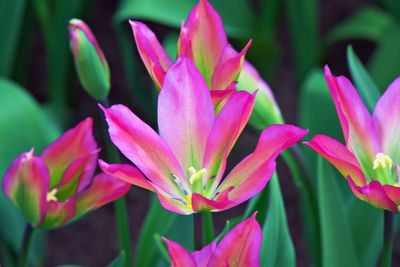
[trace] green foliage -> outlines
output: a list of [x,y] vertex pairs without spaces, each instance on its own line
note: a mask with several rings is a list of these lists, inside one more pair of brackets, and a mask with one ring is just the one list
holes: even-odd
[[124,251],[121,251],[117,257],[109,264],[108,263],[107,267],[121,267],[125,266],[125,260],[126,256]]

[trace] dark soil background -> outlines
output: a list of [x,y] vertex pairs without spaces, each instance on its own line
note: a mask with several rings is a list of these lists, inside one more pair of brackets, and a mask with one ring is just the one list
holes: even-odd
[[[118,253],[118,246],[113,207],[109,205],[94,212],[80,220],[68,226],[49,232],[48,239],[48,260],[46,266],[54,266],[64,264],[77,264],[89,267],[104,266],[112,260]],[[110,22],[116,8],[116,1],[98,1],[85,19],[93,29],[108,59],[112,73],[112,84],[111,103],[127,103],[127,89],[124,81],[123,72],[116,36]],[[282,57],[276,72],[276,76],[270,84],[287,122],[295,124],[296,120],[299,85],[295,83],[293,57],[291,51],[291,44],[285,19],[282,17],[278,32],[278,41],[281,46]],[[302,233],[298,203],[297,191],[287,170],[280,160],[278,167],[288,220],[298,259],[298,266],[310,266],[309,257]],[[361,6],[372,1],[352,0],[325,0],[320,2],[321,35],[351,14]],[[34,33],[30,44],[34,57],[29,66],[28,84],[36,98],[40,101],[44,101],[44,48],[41,40]],[[127,195],[128,209],[130,219],[131,237],[135,247],[149,203],[149,192],[133,186],[131,192]],[[70,104],[73,111],[73,121],[77,122],[87,116],[95,117],[95,125],[101,125],[102,118],[95,103],[82,91],[75,74],[72,78],[74,97]],[[346,47],[348,43],[338,43],[328,51],[326,63],[330,64],[333,68],[335,73],[347,74],[346,55]],[[250,129],[246,129],[233,152],[234,158],[230,160],[236,162],[252,151],[258,139],[258,135]],[[367,60],[374,47],[370,42],[352,40],[352,42],[362,60]],[[221,229],[225,220],[241,213],[243,205],[229,211],[214,214],[218,233]],[[395,248],[395,267],[400,263],[400,245]],[[170,29],[152,24],[151,28],[163,33]],[[147,75],[145,69],[141,67],[142,75]],[[37,24],[35,31],[39,31]],[[100,132],[98,127],[95,131]]]

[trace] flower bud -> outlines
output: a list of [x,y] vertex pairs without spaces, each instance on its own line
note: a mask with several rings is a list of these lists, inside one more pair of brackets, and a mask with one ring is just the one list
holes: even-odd
[[106,59],[93,34],[89,27],[82,21],[78,19],[71,19],[69,23],[69,35],[71,48],[80,83],[89,95],[98,101],[104,100],[108,95],[110,88],[110,75],[109,68]]

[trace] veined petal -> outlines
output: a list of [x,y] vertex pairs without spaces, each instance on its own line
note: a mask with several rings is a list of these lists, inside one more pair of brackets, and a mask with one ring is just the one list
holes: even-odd
[[215,184],[218,185],[225,170],[227,157],[237,139],[241,133],[251,114],[253,107],[255,96],[244,91],[236,92],[235,93],[221,111],[215,121],[208,140],[203,165],[203,167],[207,169],[207,173],[208,179],[215,178]]
[[378,181],[372,180],[368,185],[362,186],[357,186],[349,176],[347,180],[353,193],[360,199],[367,202],[373,206],[378,208],[382,208],[396,213],[398,212],[397,206],[393,200],[392,201],[386,192],[385,192],[384,188]]
[[[197,67],[205,78],[205,79],[210,86],[211,76],[218,61],[222,54],[223,49],[228,45],[227,37],[224,28],[222,21],[219,15],[207,0],[200,0],[198,4],[191,11],[184,25],[182,26],[181,35],[178,42],[179,51],[178,52],[180,56],[184,56],[192,59]],[[190,44],[186,44],[189,40]]]
[[275,170],[276,165],[275,160],[282,151],[293,145],[306,135],[308,131],[291,125],[278,124],[276,125],[272,125],[264,130],[261,135],[258,143],[254,152],[241,161],[229,174],[222,182],[216,191],[219,192],[224,191],[225,189],[233,186],[234,190],[229,194],[229,198],[234,204],[233,206],[237,205],[247,200],[260,192],[269,180]]
[[54,142],[45,148],[41,156],[45,162],[50,172],[50,187],[52,188],[60,182],[64,173],[74,159],[84,157],[98,149],[93,136],[92,130],[93,122],[92,118],[87,118],[75,127],[67,131]]
[[192,253],[193,258],[194,258],[196,263],[198,267],[207,267],[207,263],[208,263],[213,253],[216,248],[217,242],[216,244],[216,240],[215,240],[210,243],[210,244],[205,246],[201,249]]
[[71,198],[67,200],[62,202],[51,201],[47,203],[47,210],[46,214],[45,219],[41,225],[39,226],[42,228],[48,229],[50,228],[54,228],[62,225],[69,221],[74,215],[75,214],[76,202],[75,198]]
[[359,164],[357,160],[353,154],[342,144],[336,140],[327,136],[323,135],[315,135],[310,142],[303,142],[321,155],[338,169],[339,172],[345,177],[350,176],[355,183],[360,186],[366,185],[366,180]]
[[155,190],[155,192],[161,204],[166,210],[179,214],[184,215],[188,215],[193,213],[193,212],[192,208],[187,205],[186,201],[187,201],[185,197],[183,198],[176,198],[168,194],[154,184],[151,184]]
[[129,20],[130,24],[132,28],[137,48],[146,68],[154,82],[158,90],[161,88],[167,71],[172,65],[173,63],[165,51],[155,35],[146,25],[138,21]]
[[228,196],[231,191],[234,190],[234,187],[230,187],[219,193],[217,197],[214,199],[209,199],[200,194],[194,193],[192,195],[192,201],[191,199],[193,211],[198,212],[216,211],[220,211],[228,209],[230,207],[236,206],[236,204],[231,201]]
[[262,240],[262,230],[256,219],[256,212],[248,219],[247,219],[236,226],[223,238],[217,246],[207,266],[209,267],[218,266],[225,266],[234,267],[247,266],[258,267],[260,264],[260,252]]
[[151,183],[148,181],[138,169],[130,165],[126,164],[109,164],[101,160],[99,160],[99,165],[103,172],[109,175],[131,184],[141,187],[154,192],[155,190]]
[[136,165],[150,181],[172,196],[181,197],[183,195],[180,189],[173,179],[174,174],[186,190],[188,185],[183,172],[177,160],[168,146],[153,129],[142,121],[126,107],[122,105],[114,105],[108,109],[102,108],[105,114],[109,127],[109,133],[112,141],[126,157]]
[[10,166],[4,176],[2,184],[3,190],[8,197],[22,212],[22,213],[31,224],[35,226],[39,225],[43,221],[47,207],[46,198],[49,187],[49,173],[44,162],[41,158],[34,156],[34,152],[33,148],[30,152],[20,154]]
[[361,99],[355,88],[347,78],[342,76],[338,77],[333,77],[327,65],[325,68],[325,75],[331,94],[333,98],[342,127],[347,146],[355,155],[363,169],[369,176],[373,176],[372,164],[371,164],[377,152],[381,152],[376,133],[371,116]]
[[270,88],[266,82],[262,78],[256,69],[247,61],[245,61],[238,80],[237,89],[246,91],[252,93],[258,88],[258,91],[255,102],[254,107],[250,121],[253,127],[255,127],[261,130],[272,124],[276,124],[283,123],[284,121],[278,105]]
[[243,65],[245,56],[247,51],[250,46],[252,41],[250,40],[243,50],[238,54],[229,44],[223,51],[220,60],[216,66],[211,78],[211,88],[214,90],[223,90],[233,81],[237,81]]
[[76,209],[76,216],[80,216],[82,214],[100,207],[114,201],[123,196],[128,192],[131,186],[127,183],[109,175],[104,173],[100,173],[95,176],[91,185],[83,192],[77,196]]
[[204,79],[200,73],[190,60],[186,58],[179,58],[176,63],[168,72],[158,99],[158,123],[160,136],[169,146],[180,163],[184,170],[192,166],[196,169],[200,169],[204,155],[205,148],[208,137],[215,118],[214,110],[210,94]]
[[175,242],[169,240],[163,237],[163,239],[167,246],[171,261],[171,266],[174,267],[198,267],[193,257],[190,252],[189,252],[179,244]]
[[373,115],[374,124],[378,134],[383,151],[391,157],[394,162],[400,162],[400,110],[396,107],[400,107],[400,78],[398,78],[392,82],[383,95],[381,96],[376,105]]

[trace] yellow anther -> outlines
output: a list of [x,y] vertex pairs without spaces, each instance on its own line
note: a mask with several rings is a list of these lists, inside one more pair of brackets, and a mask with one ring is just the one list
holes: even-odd
[[187,202],[186,206],[190,209],[192,209],[192,196],[193,195],[189,194],[187,195],[186,196],[186,204]]
[[189,180],[190,184],[192,184],[201,179],[206,174],[207,170],[204,168],[198,171],[194,170],[196,169],[192,167],[191,166],[188,170],[191,176]]
[[374,170],[378,168],[386,169],[387,168],[391,168],[392,166],[392,159],[387,155],[383,153],[377,153],[373,162],[373,168]]
[[58,192],[59,191],[55,188],[53,189],[49,192],[47,194],[47,202],[53,201],[57,201],[57,199],[56,195]]

